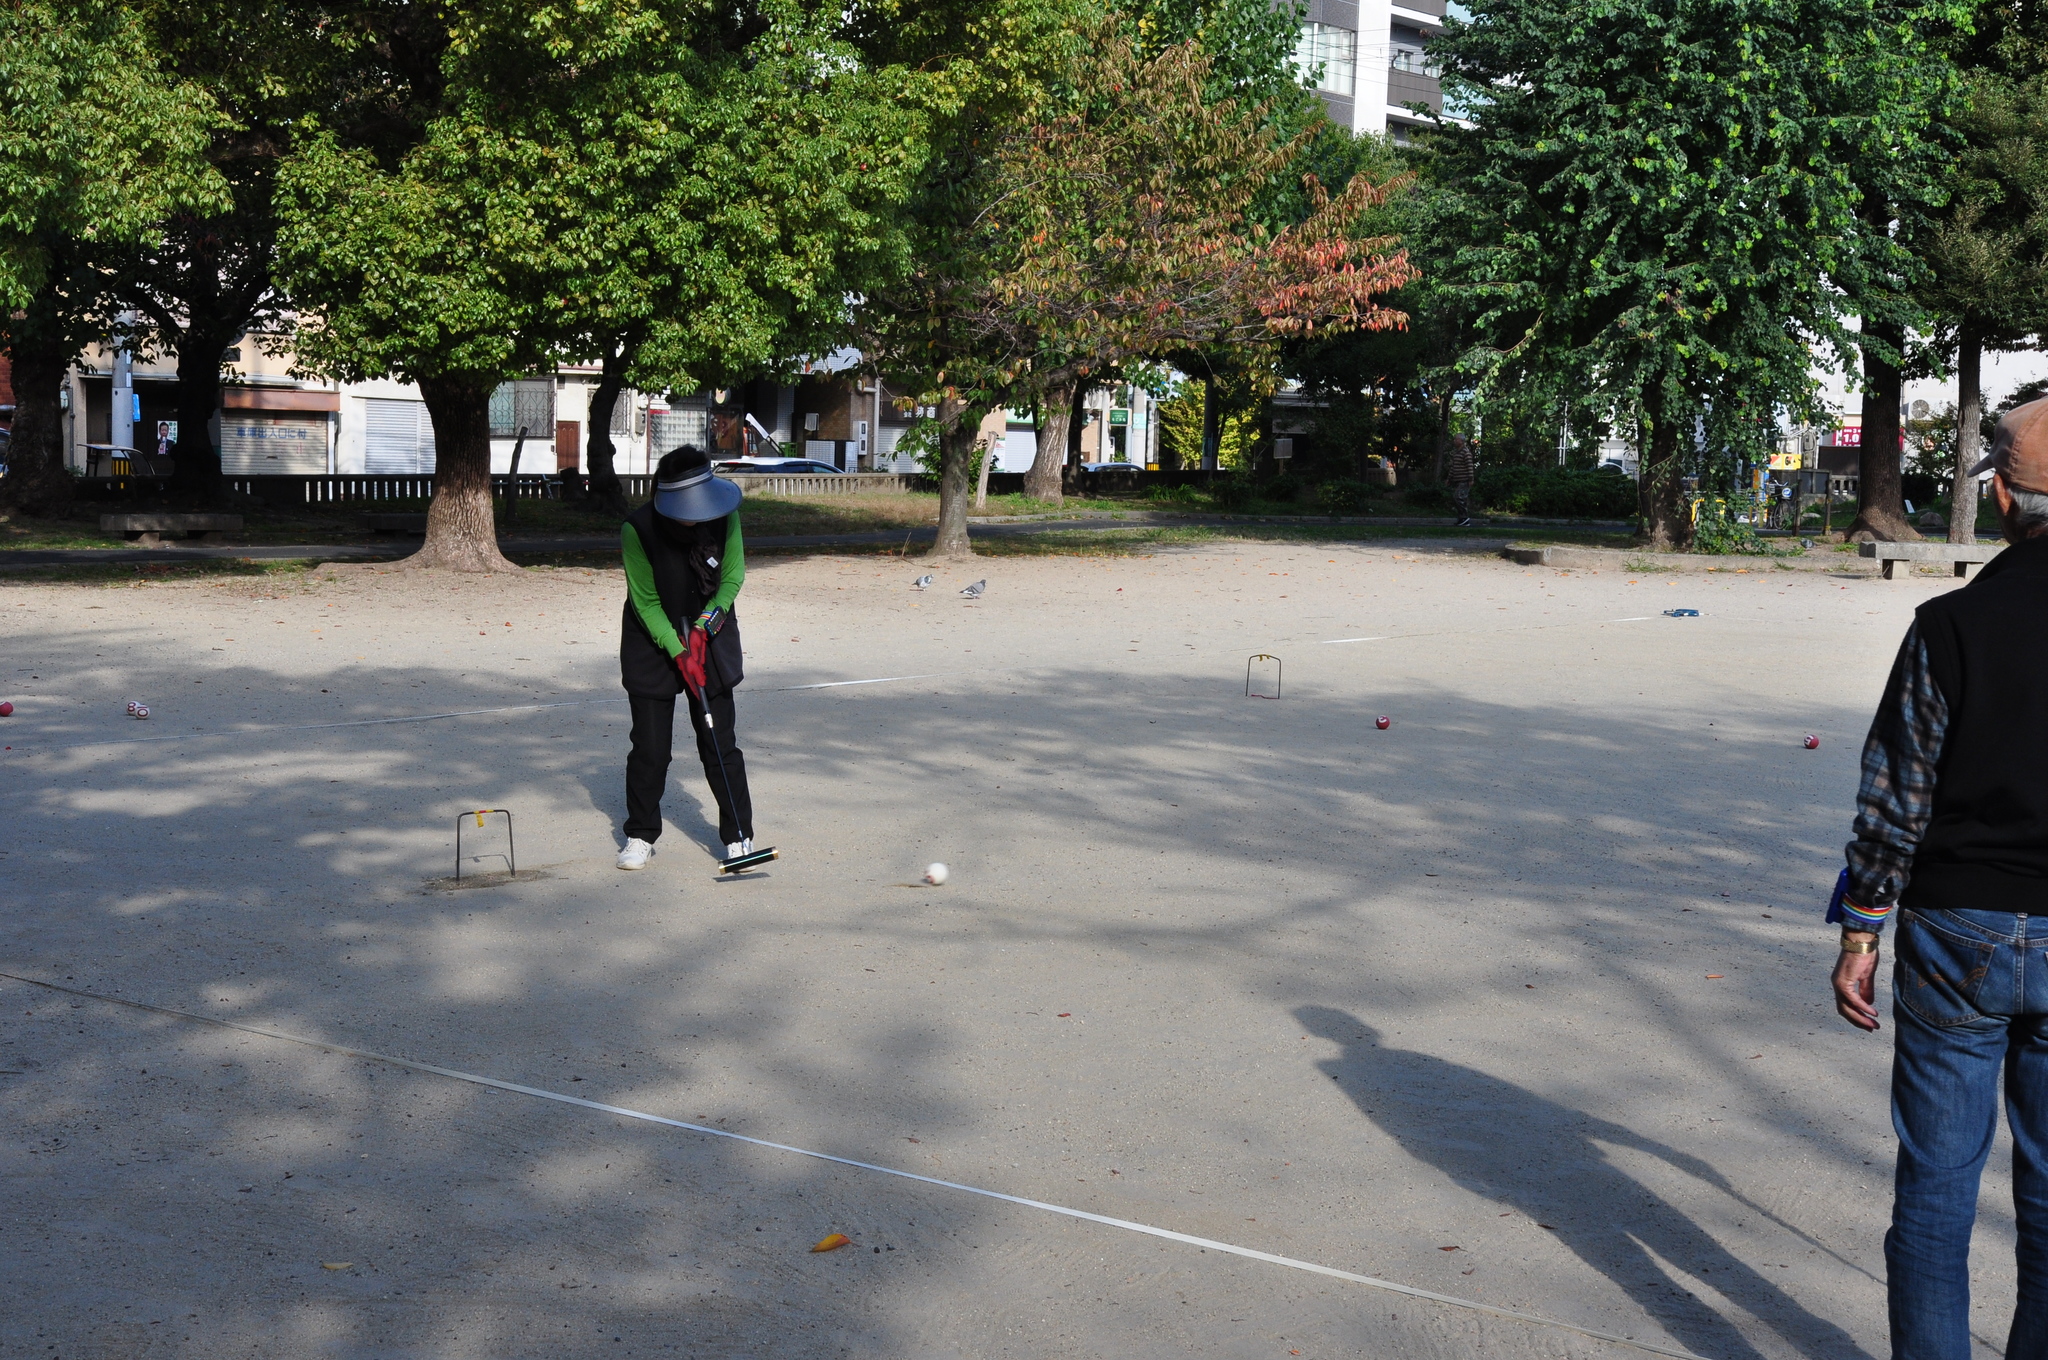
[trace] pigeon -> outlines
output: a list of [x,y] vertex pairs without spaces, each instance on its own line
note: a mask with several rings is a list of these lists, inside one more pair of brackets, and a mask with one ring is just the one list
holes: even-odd
[[987,583],[985,579],[976,582],[966,587],[959,592],[961,596],[969,598],[978,598],[984,593]]
[[914,580],[913,585],[916,589],[924,590],[932,584],[935,578],[933,574],[926,574]]

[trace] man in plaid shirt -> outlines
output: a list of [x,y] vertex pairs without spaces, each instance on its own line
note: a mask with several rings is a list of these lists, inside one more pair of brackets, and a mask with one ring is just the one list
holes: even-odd
[[1477,468],[1476,453],[1464,435],[1454,435],[1451,440],[1446,466],[1447,479],[1456,515],[1456,524],[1461,527],[1472,525],[1470,501]]
[[1970,585],[1922,604],[1900,650],[1867,741],[1843,898],[1841,951],[1831,980],[1839,1014],[1864,1031],[1879,1029],[1874,986],[1880,936],[1894,910],[1899,917],[1894,992],[1893,1118],[1899,1141],[1893,1222],[1886,1241],[1893,1360],[1969,1360],[1969,1253],[1981,1175],[1995,1132],[2002,1084],[2013,1142],[2019,1290],[2006,1355],[2011,1360],[2048,1360],[2048,628],[2048,399],[2017,408],[2001,420],[1991,453],[1970,475],[1988,471],[2008,546]]

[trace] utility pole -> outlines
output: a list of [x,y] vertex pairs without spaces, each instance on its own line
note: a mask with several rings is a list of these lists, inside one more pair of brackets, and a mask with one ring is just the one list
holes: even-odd
[[136,315],[132,310],[118,314],[117,324],[120,329],[113,357],[110,441],[115,450],[135,451],[134,424],[137,404],[133,385],[130,329],[135,323]]

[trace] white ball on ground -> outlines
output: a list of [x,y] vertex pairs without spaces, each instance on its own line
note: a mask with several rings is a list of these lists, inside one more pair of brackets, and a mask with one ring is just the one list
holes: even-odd
[[942,863],[933,863],[927,866],[924,876],[924,882],[935,886],[944,884],[949,876],[948,866]]

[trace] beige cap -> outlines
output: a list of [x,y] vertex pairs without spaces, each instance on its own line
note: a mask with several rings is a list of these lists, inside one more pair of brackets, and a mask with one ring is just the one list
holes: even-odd
[[2048,397],[2015,408],[2000,418],[1990,452],[1968,474],[1974,477],[1994,470],[2003,474],[2007,487],[2048,495]]

